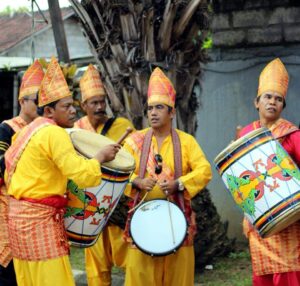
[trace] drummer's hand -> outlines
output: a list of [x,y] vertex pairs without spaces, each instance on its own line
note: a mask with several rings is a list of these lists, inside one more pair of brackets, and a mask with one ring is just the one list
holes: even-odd
[[175,180],[166,180],[164,181],[159,183],[159,185],[162,190],[167,197],[175,193],[178,189],[178,182]]
[[155,185],[157,181],[155,178],[146,178],[142,179],[138,177],[134,179],[133,184],[135,185],[141,190],[151,191]]
[[101,163],[108,162],[113,160],[120,149],[121,147],[121,145],[117,144],[109,144],[98,151],[94,158],[98,160]]

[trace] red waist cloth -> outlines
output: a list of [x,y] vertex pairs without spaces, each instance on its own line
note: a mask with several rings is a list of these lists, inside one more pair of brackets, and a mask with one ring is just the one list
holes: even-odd
[[20,200],[22,200],[33,203],[37,203],[49,206],[51,206],[58,209],[63,208],[67,205],[68,199],[65,197],[63,197],[58,195],[40,199],[27,198],[23,198]]
[[35,261],[46,260],[60,257],[69,254],[69,246],[64,227],[63,214],[64,216],[64,208],[60,206],[65,206],[67,200],[59,195],[39,200],[33,199],[25,199],[17,200],[12,197],[9,198],[9,211],[8,222],[9,236],[13,257],[23,260],[30,261]]

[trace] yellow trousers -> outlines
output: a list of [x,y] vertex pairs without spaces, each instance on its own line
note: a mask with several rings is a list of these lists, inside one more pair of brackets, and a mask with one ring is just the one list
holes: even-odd
[[85,249],[85,260],[87,279],[89,286],[111,286],[111,270],[112,266],[117,266],[125,269],[126,263],[126,258],[128,245],[122,238],[123,234],[123,230],[119,227],[112,224],[108,224],[104,229],[97,241],[96,244],[91,247]]
[[194,286],[194,249],[193,245],[188,247],[181,247],[176,253],[161,257],[152,257],[134,248],[129,248],[127,256],[125,286],[165,286]]
[[63,256],[58,258],[52,259],[45,261],[27,261],[21,260],[14,258],[13,261],[16,274],[17,282],[18,286],[75,286],[75,282],[73,276],[68,256]]

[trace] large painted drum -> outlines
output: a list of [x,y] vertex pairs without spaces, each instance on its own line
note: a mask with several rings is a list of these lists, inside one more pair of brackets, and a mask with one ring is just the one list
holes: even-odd
[[164,256],[175,252],[182,244],[187,234],[187,222],[183,212],[176,204],[161,199],[147,201],[137,208],[132,217],[130,223],[130,234],[134,243],[140,250],[149,255],[154,256]]
[[[99,186],[83,189],[79,189],[73,181],[69,181],[67,186],[68,202],[65,217],[65,226],[68,237],[72,245],[83,247],[88,247],[93,245],[97,240],[99,234],[100,234],[114,210],[124,191],[130,176],[135,167],[135,162],[133,157],[122,148],[117,154],[114,160],[101,165],[102,179]],[[78,153],[87,158],[92,158],[102,147],[115,142],[101,135],[84,130],[78,129],[69,129],[68,132],[71,138],[73,144]]]
[[300,218],[300,172],[297,166],[278,141],[273,138],[271,132],[264,128],[261,128],[249,133],[231,144],[215,158],[216,167],[223,181],[236,203],[243,211],[245,215],[257,230],[262,237],[267,237],[279,232]]

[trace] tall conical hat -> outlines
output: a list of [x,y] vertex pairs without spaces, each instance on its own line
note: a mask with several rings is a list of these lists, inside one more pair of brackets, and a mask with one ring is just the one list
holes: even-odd
[[42,66],[38,60],[35,60],[33,64],[27,69],[23,76],[22,81],[20,88],[19,95],[19,99],[23,98],[25,96],[31,95],[37,93],[39,89],[44,76],[44,72]]
[[175,107],[176,92],[172,84],[172,83],[167,76],[163,73],[161,69],[157,67],[158,68],[155,68],[150,77],[148,89],[148,104],[165,104],[171,107]]
[[80,80],[80,87],[82,99],[82,103],[83,102],[90,98],[94,96],[105,96],[106,94],[103,84],[98,71],[92,64],[90,64]]
[[280,59],[276,57],[276,59],[267,64],[266,66],[261,73],[259,79],[258,91],[257,96],[259,96],[266,92],[271,91],[276,92],[280,94],[284,97],[286,97],[288,86],[289,80],[289,76],[287,71],[284,65]]
[[67,83],[60,66],[56,58],[52,57],[47,69],[39,91],[39,99],[38,97],[39,104],[39,108],[50,103],[66,97],[71,96],[71,92],[70,91]]

